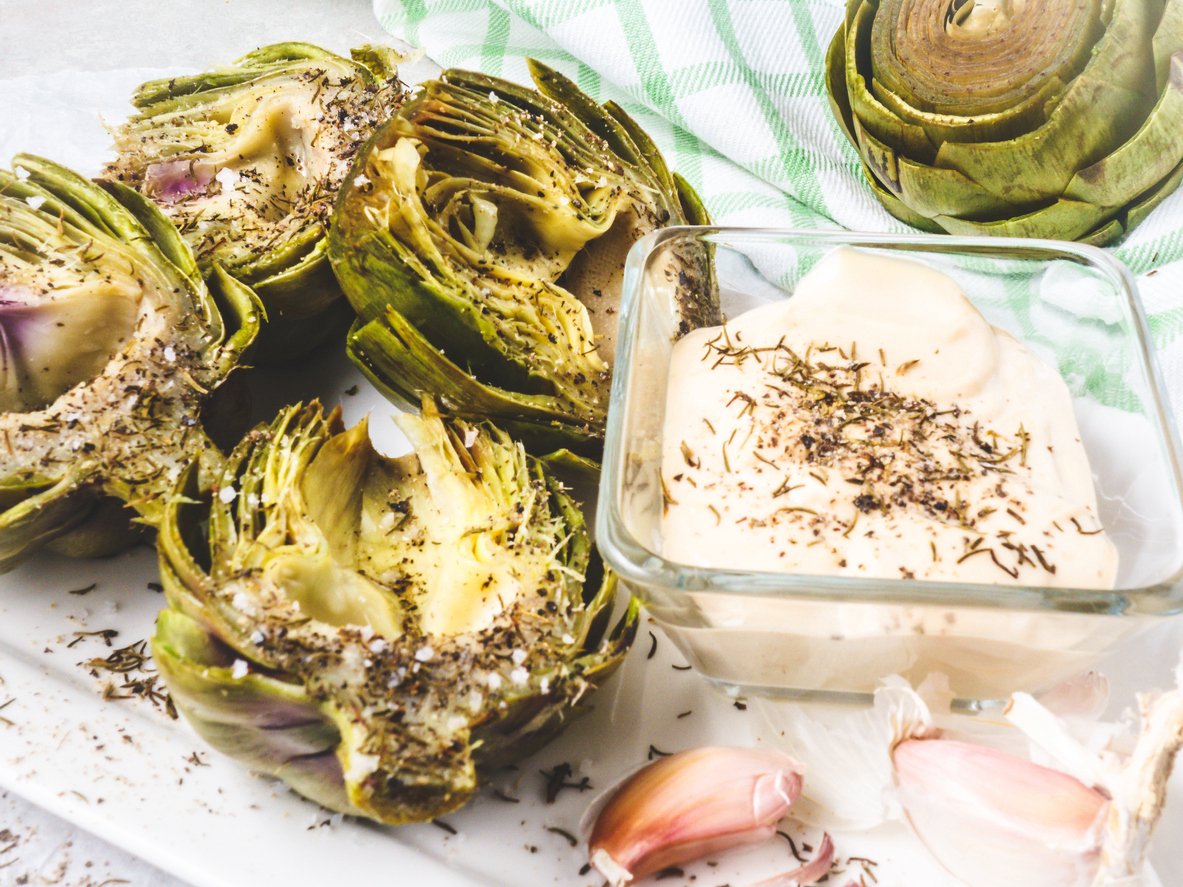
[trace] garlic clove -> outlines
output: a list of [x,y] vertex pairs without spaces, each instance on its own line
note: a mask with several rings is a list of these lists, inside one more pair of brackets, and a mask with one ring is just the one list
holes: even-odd
[[901,742],[893,752],[901,801],[913,831],[947,870],[972,887],[1090,887],[1100,866],[1102,834],[1110,805],[1106,796],[1068,775],[994,749],[952,740],[920,739]]
[[[834,861],[835,852],[831,837],[828,833],[824,835],[813,859],[792,870],[757,883],[750,887],[804,887],[816,884],[829,873]],[[853,879],[847,886],[861,887]]]
[[774,835],[776,825],[800,794],[802,767],[795,759],[777,750],[707,747],[669,755],[646,766],[625,781],[598,814],[589,841],[590,862],[616,887],[656,871],[732,847],[766,840]]

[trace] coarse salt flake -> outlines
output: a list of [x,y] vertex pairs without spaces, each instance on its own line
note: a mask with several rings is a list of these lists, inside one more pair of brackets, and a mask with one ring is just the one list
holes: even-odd
[[523,667],[519,667],[512,670],[509,675],[510,679],[514,684],[523,685],[527,683],[529,676],[528,671]]
[[434,656],[434,651],[432,647],[426,645],[416,650],[414,657],[418,662],[429,662]]
[[232,486],[226,486],[219,489],[218,496],[221,502],[225,504],[229,504],[233,502],[237,496],[237,490]]
[[31,195],[25,198],[25,201],[29,207],[35,210],[39,209],[45,202],[46,198],[39,195]]
[[232,678],[237,679],[244,678],[249,672],[249,665],[244,659],[235,659],[231,671]]
[[527,652],[523,649],[517,648],[512,651],[511,658],[515,666],[521,666],[527,658]]
[[355,752],[349,758],[350,764],[345,774],[346,778],[352,781],[360,781],[377,770],[380,760],[378,756]]

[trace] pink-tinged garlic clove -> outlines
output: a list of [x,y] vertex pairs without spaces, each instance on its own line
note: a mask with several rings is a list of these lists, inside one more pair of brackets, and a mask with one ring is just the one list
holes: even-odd
[[800,794],[802,766],[793,758],[776,750],[720,747],[704,747],[664,757],[643,768],[623,783],[598,814],[589,841],[590,862],[616,887],[654,872],[736,846],[764,841],[775,834],[776,825]]
[[1110,802],[1102,793],[1065,774],[994,749],[952,740],[920,739],[901,742],[893,752],[901,802],[914,832],[946,869],[972,887],[1090,887],[1099,868],[1102,834]]
[[[759,882],[750,887],[807,887],[815,884],[828,874],[834,862],[835,853],[831,836],[827,833],[823,837],[814,857],[796,868]],[[844,887],[863,887],[854,881],[850,881]]]

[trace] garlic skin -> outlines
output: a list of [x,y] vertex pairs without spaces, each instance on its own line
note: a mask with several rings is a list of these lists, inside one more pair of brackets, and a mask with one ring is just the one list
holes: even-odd
[[1104,826],[1111,806],[1107,797],[1066,774],[994,749],[954,740],[916,739],[899,743],[893,753],[901,801],[913,831],[942,865],[972,887],[1090,887],[1098,870]]
[[704,747],[674,754],[647,765],[626,780],[598,813],[589,841],[589,861],[615,887],[670,866],[688,862],[708,854],[744,844],[761,842],[774,836],[777,824],[801,793],[803,768],[797,760],[778,750],[719,747]]
[[986,887],[1138,887],[1157,883],[1145,862],[1152,832],[1163,810],[1172,765],[1183,744],[1183,661],[1179,662],[1173,689],[1139,694],[1137,715],[1112,722],[1095,719],[1108,698],[1109,686],[1103,675],[1087,674],[1037,698],[1016,692],[1005,708],[972,716],[952,712],[939,680],[929,680],[914,690],[900,677],[885,678],[872,709],[847,713],[775,701],[756,704],[789,751],[806,765],[810,779],[793,811],[794,818],[814,827],[839,830],[873,828],[887,821],[905,819],[916,836],[963,886]]

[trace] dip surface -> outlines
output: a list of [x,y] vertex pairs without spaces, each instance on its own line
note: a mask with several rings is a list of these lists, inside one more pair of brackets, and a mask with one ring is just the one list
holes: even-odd
[[692,331],[674,346],[663,439],[662,474],[668,500],[662,527],[664,557],[688,565],[764,571],[1065,587],[1113,588],[1118,552],[1100,527],[1092,478],[1066,386],[1058,374],[1010,335],[991,326],[947,276],[922,264],[843,248],[831,253],[800,281],[792,298],[757,308],[721,326]]

